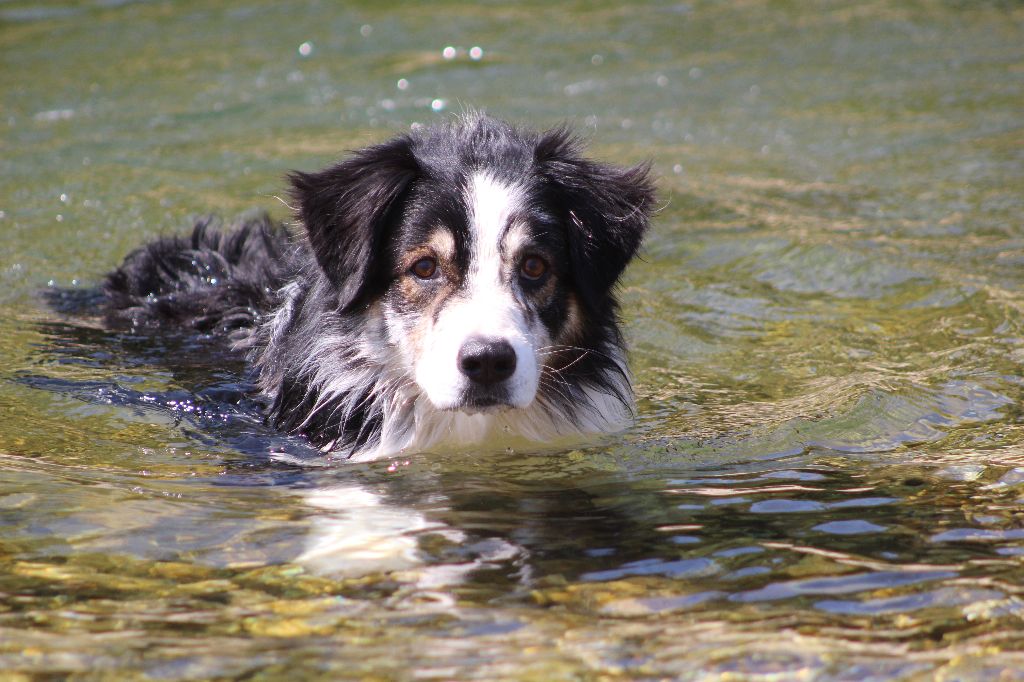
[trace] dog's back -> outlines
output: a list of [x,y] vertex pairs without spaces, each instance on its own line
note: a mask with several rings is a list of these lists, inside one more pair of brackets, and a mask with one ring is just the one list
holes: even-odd
[[286,231],[263,213],[222,229],[214,218],[198,219],[189,235],[162,237],[130,253],[119,268],[109,274],[104,283],[107,305],[106,315],[111,323],[145,327],[170,326],[202,332],[227,334],[254,326],[259,314],[273,308],[276,292],[286,279],[291,248]]

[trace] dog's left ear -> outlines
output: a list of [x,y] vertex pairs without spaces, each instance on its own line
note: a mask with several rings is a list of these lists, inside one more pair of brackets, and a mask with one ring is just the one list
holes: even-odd
[[649,163],[627,168],[620,168],[592,161],[582,157],[582,143],[565,128],[557,128],[542,134],[535,151],[535,161],[555,205],[564,207],[562,218],[568,230],[570,261],[575,282],[586,306],[596,313],[605,313],[612,303],[611,290],[640,246],[655,204],[655,189],[650,177]]
[[390,141],[358,151],[342,162],[317,173],[293,172],[288,176],[293,188],[292,195],[298,203],[298,212],[319,265],[337,292],[340,309],[345,310],[360,302],[379,273],[379,259],[389,226],[401,212],[402,199],[418,172],[409,137],[401,136]]

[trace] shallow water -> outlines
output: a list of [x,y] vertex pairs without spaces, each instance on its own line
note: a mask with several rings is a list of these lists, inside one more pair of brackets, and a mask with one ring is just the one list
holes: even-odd
[[[143,676],[173,680],[248,676],[431,679],[759,678],[764,679],[1017,679],[1024,668],[1024,425],[1020,409],[1024,355],[1024,9],[1014,2],[532,4],[391,3],[143,2],[96,0],[76,3],[0,2],[0,547],[0,669],[9,673]],[[570,119],[589,136],[594,155],[624,163],[653,158],[663,203],[642,261],[630,269],[622,294],[641,406],[636,428],[603,445],[560,453],[430,454],[366,465],[304,466],[283,464],[271,452],[310,461],[308,449],[265,428],[245,391],[243,367],[205,339],[136,337],[102,330],[87,314],[90,288],[124,253],[147,237],[180,229],[193,215],[265,208],[284,218],[283,172],[320,167],[347,150],[473,105],[539,127]]]

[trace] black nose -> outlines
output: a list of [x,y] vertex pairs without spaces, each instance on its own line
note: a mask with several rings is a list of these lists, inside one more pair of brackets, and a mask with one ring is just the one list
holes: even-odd
[[511,345],[505,340],[498,340],[479,337],[474,337],[467,340],[459,351],[457,359],[459,370],[475,383],[483,385],[491,385],[505,380],[512,376],[516,367],[516,354]]

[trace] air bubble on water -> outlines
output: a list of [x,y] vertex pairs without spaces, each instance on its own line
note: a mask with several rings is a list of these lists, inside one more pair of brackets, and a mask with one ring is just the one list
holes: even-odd
[[469,54],[470,59],[475,61],[479,61],[483,56],[483,51],[481,47],[477,46],[470,47]]
[[68,196],[66,193],[62,193],[61,195],[60,193],[59,199],[61,203],[67,203],[68,201]]
[[697,79],[701,77],[703,72],[699,67],[694,67],[689,70],[689,77],[692,79]]
[[365,38],[370,36],[373,31],[373,26],[369,24],[365,24],[360,27],[360,35]]
[[660,87],[667,87],[669,80],[666,75],[658,75],[656,79],[656,84]]
[[456,48],[453,46],[445,46],[442,51],[442,57],[446,60],[451,60],[455,58],[457,54]]
[[307,41],[301,44],[298,48],[298,52],[301,56],[306,57],[310,56],[312,54],[314,47],[312,43]]
[[446,104],[445,100],[441,99],[434,99],[431,103],[431,109],[436,112],[440,112],[445,108]]
[[603,64],[604,60],[603,56],[599,54],[596,54],[591,57],[591,63],[596,66]]
[[397,81],[396,86],[398,89],[404,91],[408,89],[409,85],[409,80],[402,78]]
[[675,164],[673,167],[673,172],[676,174],[680,174],[683,172],[683,168],[681,164]]

